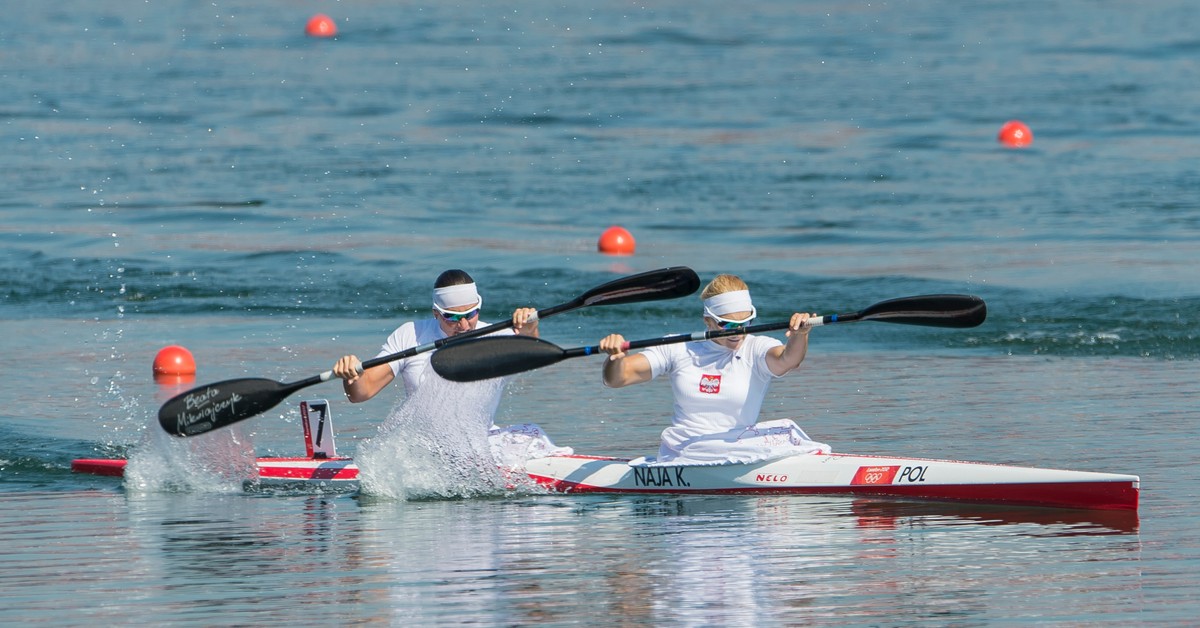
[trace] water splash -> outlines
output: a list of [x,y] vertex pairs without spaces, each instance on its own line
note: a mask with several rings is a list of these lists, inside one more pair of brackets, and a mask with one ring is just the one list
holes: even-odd
[[239,425],[191,438],[175,438],[160,430],[146,430],[140,442],[131,449],[124,475],[125,490],[135,493],[177,492],[223,493],[241,493],[246,481],[257,481],[258,473],[252,441]]
[[380,430],[380,435],[362,443],[356,456],[360,471],[360,489],[363,494],[401,499],[460,498],[504,494],[507,484],[490,451],[488,432],[499,399],[498,390],[503,384],[499,379],[469,384],[452,383],[431,375],[417,391],[394,408]]

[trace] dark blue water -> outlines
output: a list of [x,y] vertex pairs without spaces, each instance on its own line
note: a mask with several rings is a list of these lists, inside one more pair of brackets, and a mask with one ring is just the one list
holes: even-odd
[[[76,624],[154,616],[166,623],[585,623],[602,611],[623,624],[986,624],[1023,620],[1083,624],[1187,623],[1197,612],[1196,474],[1191,471],[1199,345],[1200,161],[1199,15],[1189,2],[931,3],[720,2],[455,4],[327,3],[90,3],[17,2],[0,24],[0,339],[0,522],[4,621]],[[157,349],[180,343],[195,353],[201,382],[254,375],[290,382],[325,370],[345,351],[368,356],[399,322],[427,313],[430,282],[444,268],[463,267],[479,280],[492,321],[519,306],[550,307],[623,274],[675,265],[747,278],[764,322],[796,311],[850,312],[890,297],[939,292],[975,293],[988,301],[989,320],[976,330],[947,330],[867,323],[815,330],[806,368],[773,386],[763,417],[791,417],[837,451],[917,455],[1140,474],[1143,504],[1137,520],[809,498],[636,500],[525,496],[413,502],[368,496],[245,494],[236,486],[131,485],[69,473],[72,458],[124,456],[163,446],[153,415],[171,390],[149,378]],[[671,404],[665,385],[603,390],[596,362],[576,360],[516,379],[502,405],[498,422],[538,421],[558,442],[588,453],[638,455],[652,451]],[[701,329],[696,299],[576,311],[542,322],[542,337],[565,347],[593,343],[612,330],[634,339]],[[228,437],[263,454],[301,454],[296,397]],[[310,391],[332,399],[342,453],[371,438],[400,395],[350,407],[334,385]],[[613,223],[637,237],[634,257],[599,255],[595,241]],[[995,134],[1011,118],[1031,126],[1033,146],[1006,150]],[[337,39],[306,38],[303,23],[318,10],[338,20]]]

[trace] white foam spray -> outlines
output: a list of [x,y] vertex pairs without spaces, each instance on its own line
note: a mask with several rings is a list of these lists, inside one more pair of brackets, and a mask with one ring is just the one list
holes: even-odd
[[504,494],[507,484],[494,459],[488,442],[488,432],[500,397],[501,379],[466,384],[450,382],[435,376],[428,376],[415,393],[396,406],[380,429],[379,435],[361,444],[355,456],[360,470],[360,491],[368,495],[404,499],[473,497]]
[[190,438],[180,438],[169,435],[161,429],[147,429],[138,444],[131,449],[124,475],[125,490],[136,493],[179,492],[235,493],[243,491],[245,481],[257,481],[258,473],[252,440],[241,426],[233,426]]

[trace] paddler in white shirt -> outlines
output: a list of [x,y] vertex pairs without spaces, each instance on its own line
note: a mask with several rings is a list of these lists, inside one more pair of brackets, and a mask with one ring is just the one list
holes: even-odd
[[[476,329],[480,324],[487,326],[479,317],[483,300],[473,279],[464,270],[452,269],[441,273],[434,284],[431,318],[407,322],[395,329],[382,346],[376,357],[385,356]],[[364,402],[374,397],[398,376],[402,377],[407,396],[411,397],[423,383],[438,376],[430,366],[431,352],[426,351],[402,360],[396,360],[367,369],[360,375],[357,370],[362,361],[354,354],[346,355],[337,360],[332,370],[335,376],[341,378],[347,399],[353,403]],[[560,453],[571,453],[570,448],[555,447],[537,425],[527,424],[498,428],[492,423],[489,428],[489,437],[494,455],[501,464],[516,465],[524,459]],[[495,333],[522,335],[537,338],[539,334],[536,308],[517,308],[512,315],[513,328]],[[499,403],[503,388],[496,385],[487,401],[492,419]]]
[[[707,464],[748,463],[800,454],[830,453],[829,445],[813,441],[790,419],[757,422],[770,382],[798,368],[807,354],[809,328],[804,325],[813,314],[796,312],[791,316],[786,343],[772,337],[738,334],[709,340],[653,346],[633,355],[623,352],[624,336],[615,333],[604,338],[598,346],[610,356],[603,365],[603,382],[607,387],[616,388],[643,383],[662,375],[670,375],[675,402],[672,426],[664,429],[657,458],[646,462],[650,464]],[[708,330],[735,329],[748,325],[757,315],[746,283],[736,275],[722,274],[714,278],[702,291],[703,319]]]

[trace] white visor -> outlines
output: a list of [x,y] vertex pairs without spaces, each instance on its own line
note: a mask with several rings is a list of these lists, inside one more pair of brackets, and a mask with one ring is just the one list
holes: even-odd
[[736,312],[755,312],[748,290],[739,290],[718,294],[703,301],[704,310],[705,314],[713,318],[721,319],[724,315]]
[[476,289],[476,283],[469,283],[443,287],[434,289],[433,300],[434,305],[441,309],[445,309],[480,304],[481,298]]

